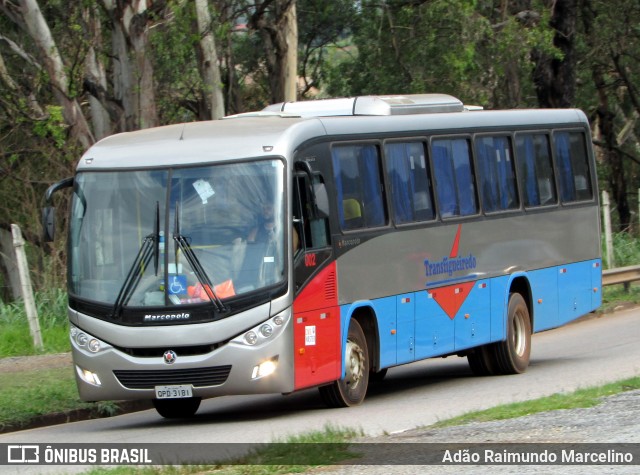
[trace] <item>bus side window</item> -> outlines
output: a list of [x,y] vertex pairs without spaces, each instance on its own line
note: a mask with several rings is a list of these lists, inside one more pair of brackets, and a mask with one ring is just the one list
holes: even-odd
[[420,221],[431,220],[435,217],[432,195],[424,145],[420,141],[410,143],[385,143],[385,162],[390,181],[390,192],[394,210],[395,220],[398,224]]
[[557,196],[548,138],[547,134],[517,134],[516,139],[516,163],[525,206],[530,207],[549,205],[557,203]]
[[453,138],[449,139],[435,139],[432,143],[432,155],[434,167],[434,174],[441,217],[464,216],[476,214],[478,210],[477,203],[473,169],[471,159],[469,141],[465,138]]
[[[294,215],[294,234],[293,238],[294,252],[294,256],[299,250],[310,249],[317,249],[329,246],[329,236],[328,219],[325,217],[314,217],[311,208],[311,197],[308,196],[309,190],[308,178],[305,176],[297,176],[295,180],[294,193],[294,207],[293,211]],[[314,181],[320,179],[314,176]],[[296,237],[298,241],[296,244]]]
[[570,202],[584,200],[588,200],[592,198],[592,191],[590,174],[584,136],[581,132],[562,132],[554,132],[555,154],[559,173],[560,193],[563,202]]
[[486,136],[475,138],[475,145],[478,167],[478,171],[483,207],[486,212],[514,209],[520,208],[516,185],[515,174],[515,167],[512,157],[510,138],[505,136],[494,137]]
[[386,210],[384,203],[383,186],[379,163],[380,159],[377,146],[372,144],[356,145],[335,145],[332,150],[332,158],[337,195],[338,211],[340,225],[343,230],[349,230],[381,226],[385,225],[387,221]]

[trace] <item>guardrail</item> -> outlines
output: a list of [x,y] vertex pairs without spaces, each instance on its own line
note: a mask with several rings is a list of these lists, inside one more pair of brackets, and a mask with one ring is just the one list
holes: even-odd
[[619,284],[624,284],[636,281],[640,281],[640,265],[632,266],[603,270],[602,275],[602,284],[603,286]]

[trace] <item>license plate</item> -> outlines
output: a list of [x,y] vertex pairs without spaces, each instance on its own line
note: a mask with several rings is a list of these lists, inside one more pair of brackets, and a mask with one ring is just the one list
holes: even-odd
[[173,385],[171,386],[156,386],[155,389],[157,399],[165,399],[184,398],[188,398],[193,397],[191,385]]

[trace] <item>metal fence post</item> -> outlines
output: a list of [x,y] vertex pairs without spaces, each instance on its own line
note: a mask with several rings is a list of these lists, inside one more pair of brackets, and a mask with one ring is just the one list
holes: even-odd
[[612,230],[610,208],[610,203],[608,191],[604,190],[602,192],[603,213],[603,217],[605,232],[605,243],[607,262],[607,268],[614,268],[615,264],[613,252],[613,245]]

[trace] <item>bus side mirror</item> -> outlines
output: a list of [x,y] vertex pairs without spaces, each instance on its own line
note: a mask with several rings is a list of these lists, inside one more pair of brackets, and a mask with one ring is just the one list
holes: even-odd
[[42,211],[43,240],[46,242],[52,242],[55,237],[55,207],[51,206],[54,194],[61,189],[73,186],[74,180],[73,176],[52,184],[46,191],[45,196],[45,206]]
[[55,207],[45,207],[42,211],[42,216],[43,238],[44,242],[53,242],[55,238]]

